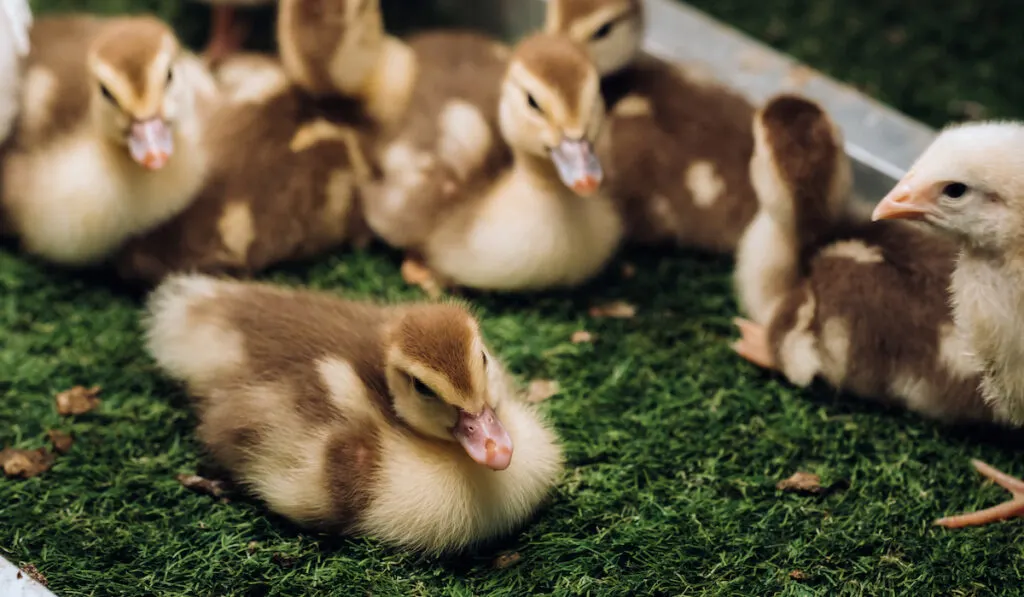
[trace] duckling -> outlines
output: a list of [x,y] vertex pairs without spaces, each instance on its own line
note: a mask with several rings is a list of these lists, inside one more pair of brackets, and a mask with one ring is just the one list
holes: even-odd
[[107,259],[124,241],[171,218],[187,206],[201,186],[206,170],[206,152],[201,143],[201,122],[196,113],[196,89],[214,85],[198,61],[184,53],[169,26],[151,16],[107,18],[77,15],[60,15],[38,19],[31,29],[31,49],[26,62],[25,87],[18,121],[1,162],[3,223],[7,233],[18,235],[25,251],[67,266],[91,266]]
[[32,24],[33,16],[27,0],[0,0],[0,29],[3,40],[0,44],[0,145],[5,141],[10,133],[19,110],[22,76],[22,61],[29,51],[29,31]]
[[199,0],[204,3],[211,5],[212,26],[210,35],[203,55],[210,64],[215,65],[231,54],[241,49],[248,32],[248,24],[244,21],[239,21],[236,16],[237,7],[244,7],[248,8],[272,4],[275,0]]
[[498,121],[498,98],[510,51],[506,45],[479,32],[462,30],[434,30],[416,34],[403,41],[385,34],[379,0],[281,0],[277,24],[279,54],[291,79],[310,94],[321,96],[339,94],[361,100],[380,129],[376,138],[374,156],[382,175],[365,190],[377,198],[366,202],[383,206],[376,233],[392,246],[407,247],[422,243],[440,215],[437,208],[482,179],[489,182],[510,165],[512,157],[507,145],[501,142]]
[[197,435],[218,463],[276,513],[311,528],[375,537],[390,544],[433,554],[454,551],[514,530],[535,512],[562,472],[563,456],[553,430],[515,391],[509,376],[481,337],[478,322],[465,308],[456,303],[383,305],[345,300],[330,294],[178,273],[165,280],[147,300],[146,346],[164,372],[186,384],[198,414]]
[[853,219],[844,208],[851,188],[850,164],[843,151],[842,134],[820,106],[806,98],[787,94],[771,98],[757,114],[753,128],[756,146],[749,171],[760,201],[759,212],[742,239],[738,251],[735,283],[741,307],[751,320],[737,319],[742,338],[733,347],[741,356],[762,367],[779,370],[792,384],[806,388],[818,375],[836,388],[872,400],[898,405],[928,417],[949,422],[992,421],[994,415],[977,390],[980,373],[965,355],[966,346],[955,331],[946,293],[954,265],[955,247],[949,241],[920,228],[900,223],[878,225]]
[[357,246],[367,244],[371,235],[361,217],[359,185],[372,175],[365,153],[368,149],[366,118],[354,102],[342,99],[315,101],[291,83],[277,59],[268,56],[240,53],[226,58],[214,72],[226,100],[210,120],[205,135],[211,170],[205,184],[189,208],[154,230],[129,241],[116,260],[119,273],[125,280],[154,284],[170,273],[188,271],[248,276],[277,263],[314,256],[350,241]]
[[501,86],[498,108],[501,139],[512,150],[513,162],[490,175],[478,177],[457,192],[413,197],[397,201],[390,195],[367,196],[365,216],[371,229],[390,244],[418,255],[439,286],[454,286],[496,291],[524,291],[574,286],[599,273],[614,254],[622,237],[622,224],[614,205],[601,189],[602,169],[592,145],[600,132],[604,114],[596,70],[583,49],[567,38],[537,33],[518,42]]
[[602,78],[602,93],[608,109],[607,123],[596,150],[605,171],[605,188],[624,214],[627,242],[642,245],[674,245],[718,253],[732,253],[759,206],[747,173],[754,145],[750,127],[755,108],[745,97],[703,77],[641,51],[641,44],[646,25],[642,0],[548,0],[544,29],[550,33],[565,35],[586,46]]
[[[983,373],[979,389],[987,405],[994,410],[997,421],[1015,427],[1024,427],[1024,322],[1021,312],[1024,296],[1024,190],[1021,174],[1024,170],[1024,122],[984,121],[948,126],[941,131],[900,182],[878,204],[872,217],[877,220],[905,219],[920,222],[956,245],[959,251],[950,289],[952,308],[964,356]],[[984,463],[975,461],[975,468],[1014,494],[1014,499],[986,510],[942,519],[937,523],[951,527],[982,524],[1024,514],[1024,482],[1005,474]]]

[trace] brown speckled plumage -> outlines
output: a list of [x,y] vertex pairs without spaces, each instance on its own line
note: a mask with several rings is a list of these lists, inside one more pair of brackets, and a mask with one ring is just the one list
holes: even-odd
[[[689,77],[682,68],[644,54],[623,71],[605,78],[602,87],[609,113],[604,135],[599,145],[599,155],[606,168],[605,189],[620,204],[626,223],[628,241],[640,244],[674,244],[717,252],[731,252],[758,208],[749,179],[748,166],[754,146],[749,124],[755,110],[748,101],[732,91]],[[721,182],[722,188],[714,202],[706,206],[697,205],[687,182],[687,170],[698,162],[709,162]],[[635,114],[616,112],[626,98],[639,98],[650,103],[650,112]]]

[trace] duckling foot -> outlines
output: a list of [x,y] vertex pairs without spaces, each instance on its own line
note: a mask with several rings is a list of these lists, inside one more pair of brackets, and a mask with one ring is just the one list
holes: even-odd
[[968,526],[978,526],[1018,516],[1024,516],[1024,481],[1010,476],[979,460],[973,459],[972,464],[980,473],[1002,487],[1010,491],[1013,496],[1010,500],[986,509],[938,519],[934,524],[950,528],[958,528]]
[[741,318],[734,318],[733,322],[740,331],[741,338],[732,344],[731,348],[739,355],[757,366],[767,369],[775,369],[775,362],[768,343],[766,331],[764,327],[752,321]]
[[207,46],[203,53],[204,58],[209,65],[215,65],[231,54],[241,49],[249,27],[235,18],[235,7],[228,5],[217,5],[212,8],[212,16],[213,22],[211,36]]
[[432,271],[421,261],[415,258],[410,257],[406,257],[401,266],[401,273],[404,281],[408,284],[418,286],[431,298],[437,298],[441,295],[442,285]]

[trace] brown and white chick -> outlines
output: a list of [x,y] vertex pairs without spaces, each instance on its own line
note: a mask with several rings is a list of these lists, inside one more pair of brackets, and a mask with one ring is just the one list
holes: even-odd
[[[581,47],[564,37],[536,34],[518,42],[501,86],[498,102],[499,125],[502,141],[512,150],[512,163],[450,194],[415,196],[396,201],[389,195],[367,196],[365,216],[372,230],[390,244],[418,254],[438,285],[497,291],[526,291],[575,286],[599,273],[617,250],[622,234],[622,223],[610,198],[601,190],[602,168],[592,149],[605,115],[596,70]],[[421,216],[411,221],[410,211]]]
[[515,394],[510,378],[481,337],[477,321],[459,304],[376,304],[345,300],[330,294],[259,284],[227,281],[199,275],[176,275],[169,278],[150,295],[145,323],[148,350],[167,374],[186,383],[198,414],[198,436],[217,462],[273,511],[297,523],[324,530],[371,536],[401,547],[435,553],[454,551],[514,530],[535,512],[561,474],[563,457],[555,435],[532,407]]
[[838,389],[866,399],[897,405],[926,416],[949,422],[991,421],[994,415],[977,390],[979,372],[964,354],[966,347],[956,332],[946,296],[955,257],[955,247],[947,239],[904,223],[874,224],[844,216],[851,185],[850,164],[844,153],[841,133],[819,104],[797,96],[783,95],[770,99],[756,117],[754,127],[756,147],[751,163],[751,176],[760,201],[760,210],[741,242],[737,255],[736,288],[742,309],[752,320],[736,320],[742,336],[733,349],[758,366],[779,370],[791,383],[804,388],[819,376]]
[[755,109],[747,99],[704,76],[642,52],[641,43],[646,28],[643,0],[548,0],[545,31],[565,35],[586,46],[602,77],[602,91],[608,110],[607,122],[596,151],[605,169],[605,188],[624,214],[627,242],[649,245],[672,244],[720,253],[732,253],[759,206],[747,172],[754,143],[749,125]]
[[[979,389],[999,422],[1018,427],[1024,425],[1024,246],[1024,123],[989,121],[947,126],[887,196],[878,204],[872,217],[877,220],[909,219],[920,221],[959,246],[959,255],[950,288],[952,306],[963,353],[983,374]],[[939,521],[948,526],[979,524],[1024,514],[1024,481],[1014,479],[985,464],[976,462],[977,469],[1013,493],[1014,499],[988,510]]]
[[6,140],[11,131],[20,108],[23,72],[23,61],[29,50],[29,31],[32,24],[33,16],[27,0],[0,0],[0,145]]
[[201,142],[201,122],[196,111],[197,94],[214,84],[197,59],[184,54],[174,34],[166,24],[150,16],[107,18],[73,15],[40,17],[33,25],[20,115],[2,160],[2,223],[8,232],[19,237],[24,250],[59,264],[81,266],[102,262],[128,238],[145,231],[176,215],[188,205],[202,184],[206,169],[206,153]]
[[272,4],[277,0],[198,0],[211,6],[211,15],[212,19],[210,35],[203,53],[206,60],[211,64],[216,64],[231,54],[241,49],[249,31],[249,24],[244,20],[238,19],[237,12],[239,7],[249,8]]
[[451,202],[480,181],[491,181],[511,163],[511,152],[501,139],[498,121],[498,99],[510,52],[506,45],[477,31],[443,29],[421,32],[402,40],[386,34],[379,0],[281,0],[277,24],[279,53],[287,71],[299,86],[315,96],[339,95],[359,99],[379,127],[373,156],[380,167],[380,177],[368,189],[387,216],[376,233],[394,247],[408,247],[422,242],[442,214],[437,207]]
[[359,185],[372,175],[365,153],[369,149],[364,131],[370,126],[356,103],[342,99],[314,100],[291,83],[277,60],[265,55],[238,53],[223,60],[215,71],[224,99],[208,124],[205,134],[211,169],[201,192],[187,209],[151,232],[132,239],[118,255],[117,268],[124,279],[153,284],[172,272],[224,273],[246,277],[281,262],[311,257],[348,243],[366,244],[371,236],[361,216]]

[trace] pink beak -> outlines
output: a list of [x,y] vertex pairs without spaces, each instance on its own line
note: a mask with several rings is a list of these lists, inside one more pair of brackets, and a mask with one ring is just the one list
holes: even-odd
[[173,151],[173,138],[170,128],[162,118],[156,117],[142,121],[137,121],[132,124],[128,138],[128,145],[131,156],[137,163],[150,170],[157,170],[163,168],[168,162]]
[[512,440],[494,412],[488,405],[479,414],[475,415],[460,410],[458,420],[452,432],[467,453],[473,460],[494,470],[504,470],[510,465],[513,449]]
[[581,196],[590,196],[600,188],[603,178],[603,171],[600,163],[590,143],[585,140],[577,140],[563,139],[559,145],[551,150],[550,156],[564,185],[568,187]]
[[921,219],[934,208],[934,197],[912,183],[911,176],[907,175],[877,204],[872,214],[872,221],[899,219]]

